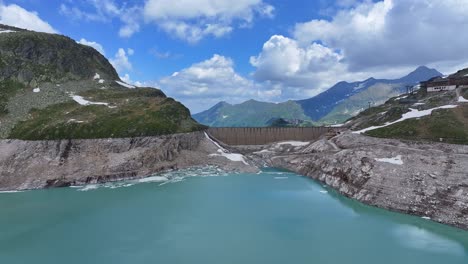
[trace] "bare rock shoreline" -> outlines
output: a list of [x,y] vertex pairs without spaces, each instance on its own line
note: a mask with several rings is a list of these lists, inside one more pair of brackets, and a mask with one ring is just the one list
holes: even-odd
[[[155,137],[77,140],[40,141],[0,140],[0,191],[72,186],[142,178],[160,172],[197,166],[216,166],[228,172],[256,172],[263,166],[283,168],[320,181],[335,189],[341,194],[366,204],[390,210],[419,216],[464,229],[468,229],[468,146],[431,143],[423,143],[386,139],[378,139],[350,133],[344,133],[331,139],[322,139],[311,143],[285,142],[261,146],[221,146],[207,137],[204,132],[195,132]],[[235,158],[230,160],[226,155],[219,155],[221,147],[229,149],[233,153],[242,153],[248,164]]]
[[0,191],[9,190],[21,190],[91,184],[141,178],[149,176],[159,172],[208,165],[217,166],[227,171],[257,171],[257,167],[247,166],[238,162],[233,162],[224,157],[211,154],[217,153],[218,147],[207,138],[203,132],[193,132],[195,133],[178,134],[156,137],[109,139],[67,140],[43,141],[0,140]]

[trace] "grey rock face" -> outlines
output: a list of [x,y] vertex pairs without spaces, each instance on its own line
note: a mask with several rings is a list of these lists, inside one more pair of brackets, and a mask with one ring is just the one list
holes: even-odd
[[[284,168],[317,180],[326,184],[348,197],[355,199],[364,203],[394,211],[430,218],[434,221],[462,228],[468,229],[468,146],[436,143],[419,143],[385,139],[379,139],[348,133],[344,133],[329,140],[323,139],[306,145],[276,144],[265,146],[227,147],[233,152],[238,152],[247,156],[249,164]],[[205,137],[203,132],[155,137],[112,139],[40,141],[0,140],[0,190],[17,190],[89,184],[146,177],[161,171],[207,165],[216,166],[228,171],[247,172],[259,171],[256,166],[231,161],[220,155],[210,155],[218,152],[218,147]]]
[[17,29],[0,25],[0,29],[10,29],[15,32],[0,34],[0,80],[10,79],[18,81],[29,86],[34,86],[44,82],[64,82],[74,80],[82,80],[92,78],[95,73],[99,73],[103,78],[111,80],[119,80],[118,75],[106,58],[94,49],[90,47],[76,43],[74,40],[64,36]]
[[240,162],[233,162],[221,156],[209,156],[217,151],[217,147],[205,137],[202,131],[193,133],[179,134],[157,137],[113,139],[78,140],[36,141],[6,140],[0,140],[0,190],[15,190],[44,188],[107,182],[145,177],[161,171],[207,165],[217,166],[228,171],[258,171],[255,167],[246,165]]

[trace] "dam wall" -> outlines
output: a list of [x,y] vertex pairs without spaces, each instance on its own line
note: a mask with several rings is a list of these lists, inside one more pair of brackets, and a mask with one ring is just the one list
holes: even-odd
[[341,129],[326,127],[303,127],[297,128],[265,127],[231,127],[221,128],[215,127],[217,128],[210,128],[206,131],[210,136],[228,145],[263,145],[281,141],[313,141],[317,140],[328,133],[336,133]]

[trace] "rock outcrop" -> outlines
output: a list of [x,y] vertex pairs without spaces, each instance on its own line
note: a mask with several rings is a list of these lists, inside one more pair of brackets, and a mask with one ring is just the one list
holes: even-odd
[[108,139],[63,140],[43,141],[0,140],[0,190],[14,190],[35,189],[53,187],[62,187],[140,178],[159,172],[196,166],[216,166],[228,171],[257,171],[256,167],[246,165],[241,162],[233,162],[221,156],[209,154],[217,153],[218,147],[205,137],[204,132],[193,132],[195,133],[178,134],[156,137]]
[[88,79],[91,78],[98,72],[102,78],[109,80],[119,80],[117,72],[103,55],[91,47],[79,44],[70,38],[62,35],[41,33],[0,25],[0,30],[7,30],[11,32],[2,34],[0,41],[0,81],[7,80],[14,80],[29,86],[34,87],[43,82],[62,83],[67,81]]

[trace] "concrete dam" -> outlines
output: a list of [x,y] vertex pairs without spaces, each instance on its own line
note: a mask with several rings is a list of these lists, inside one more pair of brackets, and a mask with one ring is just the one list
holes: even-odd
[[328,134],[335,134],[344,129],[327,127],[297,127],[292,128],[284,127],[286,128],[278,127],[228,127],[222,128],[218,127],[208,128],[206,132],[215,139],[227,145],[263,145],[281,141],[314,141]]

